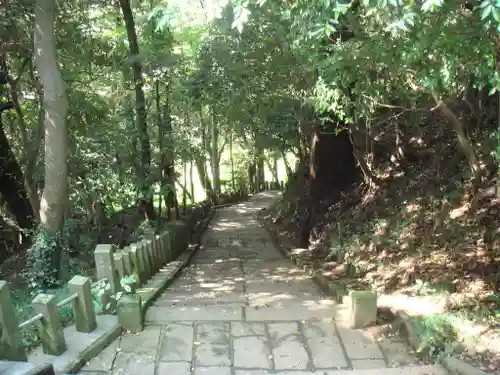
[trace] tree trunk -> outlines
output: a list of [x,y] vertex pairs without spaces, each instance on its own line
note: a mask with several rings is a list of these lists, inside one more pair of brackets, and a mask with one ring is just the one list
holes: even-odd
[[170,91],[167,83],[166,92],[166,102],[164,106],[164,117],[167,144],[165,145],[166,149],[161,152],[164,154],[164,160],[162,166],[162,177],[165,181],[167,186],[164,197],[167,205],[168,217],[170,220],[172,208],[175,213],[175,219],[179,219],[179,212],[176,189],[175,182],[174,145],[172,134],[173,130],[172,125],[171,111],[169,99]]
[[197,168],[198,174],[200,181],[200,183],[204,189],[207,196],[212,202],[212,203],[216,204],[217,198],[215,193],[212,187],[211,180],[207,174],[207,170],[206,166],[205,159],[199,155],[195,158],[195,163]]
[[183,191],[182,198],[183,212],[186,213],[187,199],[187,188],[186,190],[187,182],[187,164],[185,161],[183,164]]
[[57,64],[56,49],[56,44],[54,36],[54,27],[56,7],[56,0],[37,0],[35,8],[35,27],[34,40],[35,62],[44,88],[45,130],[45,183],[40,208],[40,217],[41,225],[49,235],[54,236],[61,230],[63,223],[63,217],[68,198],[67,159],[68,151],[68,144],[66,122],[66,117],[68,109],[68,104],[63,80]]
[[216,114],[214,108],[212,108],[211,138],[211,163],[213,182],[214,193],[219,196],[221,192],[220,172],[219,143],[219,133],[217,127]]
[[286,156],[286,153],[284,152],[282,152],[282,157],[284,164],[287,176],[287,178],[291,178],[290,177],[293,173],[292,168],[291,168]]
[[194,172],[193,163],[194,165],[193,159],[191,159],[189,167],[189,171],[190,187],[191,199],[191,203],[194,204],[195,202],[195,198],[194,179]]
[[233,133],[232,131],[230,132],[229,147],[230,164],[231,170],[231,185],[234,193],[235,191],[236,193],[236,187],[235,174],[234,165],[233,146]]
[[460,146],[468,162],[472,173],[473,179],[476,180],[480,177],[481,171],[478,159],[472,145],[467,138],[465,134],[463,125],[461,122],[449,107],[441,100],[436,99],[437,107],[451,122],[456,135]]
[[[56,49],[56,43],[54,35],[54,27],[56,11],[56,0],[37,0],[35,4],[35,23],[34,40],[35,62],[43,86],[44,96],[45,154],[45,166],[44,187],[40,205],[40,224],[48,236],[54,239],[63,228],[65,211],[68,200],[68,172],[67,168],[68,140],[66,121],[68,105],[64,84],[57,62]],[[40,263],[45,275],[41,281],[48,287],[52,287],[59,277],[62,250],[61,244],[57,243],[55,249],[49,248],[43,249],[46,253],[40,254],[44,259],[37,259]],[[47,260],[48,264],[43,260]]]
[[[161,154],[160,161],[160,165],[162,166],[164,162],[164,131],[162,122],[162,118],[160,100],[159,80],[155,80],[155,107],[157,120],[158,138],[158,146]],[[160,188],[158,208],[158,212],[161,217],[162,215],[162,197],[166,187],[165,181],[161,176],[160,181]],[[165,204],[167,203],[165,200]]]
[[136,123],[140,149],[140,164],[138,170],[138,189],[140,193],[140,200],[144,203],[146,219],[151,220],[155,220],[155,212],[153,204],[153,200],[149,177],[150,177],[151,161],[151,149],[147,127],[146,101],[143,89],[144,82],[142,74],[142,66],[138,59],[139,57],[139,48],[133,15],[129,0],[119,0],[120,6],[122,11],[128,38],[130,54],[133,60],[132,65],[133,77],[135,86],[136,106]]

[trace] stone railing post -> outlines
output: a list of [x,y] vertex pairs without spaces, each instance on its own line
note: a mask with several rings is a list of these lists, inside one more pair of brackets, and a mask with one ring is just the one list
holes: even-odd
[[79,332],[89,333],[95,330],[97,327],[96,315],[94,310],[92,293],[91,290],[91,280],[87,277],[77,275],[70,280],[68,284],[69,291],[76,294],[78,297],[73,302],[73,312],[76,329]]
[[155,235],[153,241],[152,239],[153,245],[155,262],[156,266],[157,271],[158,270],[162,268],[164,264],[164,259],[161,247],[160,235]]
[[145,268],[144,264],[144,260],[142,254],[142,247],[140,243],[135,243],[130,245],[130,257],[134,266],[134,272],[137,279],[138,285],[143,285],[147,280],[147,278],[144,269]]
[[122,256],[124,268],[124,271],[126,275],[132,275],[134,272],[133,262],[131,256],[130,249],[131,248],[127,246],[122,249]]
[[96,268],[97,279],[100,280],[104,278],[106,279],[110,285],[111,293],[116,294],[120,289],[120,281],[117,274],[114,261],[114,249],[113,245],[105,244],[100,244],[96,246],[94,253]]
[[115,263],[115,268],[120,278],[127,275],[127,270],[126,272],[123,254],[120,250],[119,252],[115,252],[113,255],[114,265]]
[[164,255],[165,263],[171,262],[172,261],[174,257],[173,256],[171,242],[171,235],[170,230],[166,230],[168,231],[163,232],[161,236],[162,236],[161,240],[162,246],[162,250]]
[[151,254],[150,249],[151,245],[151,241],[146,239],[147,240],[142,240],[140,244],[142,248],[142,253],[144,261],[146,277],[146,280],[149,280],[152,275],[154,275],[151,256],[149,255]]
[[7,282],[0,279],[0,359],[12,361],[27,361],[27,357],[22,343],[18,320],[16,316],[14,307],[10,295]]
[[39,294],[32,302],[33,308],[35,312],[43,315],[42,321],[37,323],[40,339],[42,343],[42,347],[45,354],[58,356],[64,353],[67,349],[62,326],[60,320],[57,304],[53,295],[43,294]]

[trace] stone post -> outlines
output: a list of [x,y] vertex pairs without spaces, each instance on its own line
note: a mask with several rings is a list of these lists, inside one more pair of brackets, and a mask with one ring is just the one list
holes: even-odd
[[43,294],[39,294],[32,302],[33,308],[35,312],[43,315],[43,321],[37,323],[40,338],[42,342],[42,347],[45,354],[58,356],[64,353],[67,349],[62,326],[60,320],[57,304],[53,295]]
[[134,269],[132,261],[132,259],[130,251],[130,247],[127,246],[122,249],[122,256],[124,268],[124,271],[126,275],[131,275],[134,273]]
[[11,361],[27,361],[27,357],[22,343],[18,320],[15,311],[10,295],[7,282],[0,279],[0,359]]
[[355,329],[368,327],[376,322],[377,312],[377,294],[372,291],[349,291],[349,297],[350,307],[349,312],[350,326]]
[[114,249],[113,245],[104,244],[100,244],[96,246],[94,253],[96,267],[97,279],[100,280],[106,278],[110,285],[111,293],[113,294],[117,293],[120,289],[120,281],[118,275],[116,271],[114,260]]
[[118,309],[118,320],[122,327],[124,329],[138,332],[143,330],[142,303],[140,295],[136,294],[124,294],[118,302],[117,311]]
[[155,249],[155,256],[157,261],[158,269],[162,268],[165,262],[165,257],[163,251],[161,237],[161,235],[155,235],[155,239],[153,241],[155,245],[154,247]]
[[155,275],[156,271],[154,256],[153,241],[149,239],[147,239],[143,241],[144,247],[144,251],[145,257],[147,260],[148,265],[149,277]]
[[173,260],[173,256],[172,251],[170,239],[171,234],[168,230],[162,233],[162,250],[165,257],[165,263],[169,263]]
[[118,274],[120,278],[126,276],[127,274],[125,268],[125,266],[122,252],[120,250],[119,252],[115,252],[113,255],[113,258],[115,266],[116,271]]
[[73,312],[76,329],[79,332],[89,333],[95,330],[97,327],[96,315],[94,310],[92,293],[91,290],[91,282],[89,278],[77,275],[75,276],[69,281],[68,286],[70,292],[77,294],[78,298],[73,301]]
[[148,280],[145,276],[144,269],[144,264],[141,252],[140,244],[135,243],[130,245],[130,257],[131,257],[134,268],[134,272],[137,279],[137,281],[138,285],[142,285]]

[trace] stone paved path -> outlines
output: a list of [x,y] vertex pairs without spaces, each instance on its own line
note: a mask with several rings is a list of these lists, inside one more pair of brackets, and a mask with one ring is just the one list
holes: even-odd
[[275,249],[265,231],[252,216],[259,210],[267,206],[276,198],[277,193],[262,193],[247,202],[219,210],[204,236],[204,249],[199,251],[189,266],[147,312],[145,330],[138,334],[128,334],[112,344],[82,370],[81,375],[261,375],[272,373],[283,375],[342,375],[346,374],[389,375],[440,375],[445,373],[438,367],[411,366],[413,359],[401,342],[386,340],[378,342],[367,332],[347,329],[342,323],[337,306],[320,291],[307,275],[297,269]]

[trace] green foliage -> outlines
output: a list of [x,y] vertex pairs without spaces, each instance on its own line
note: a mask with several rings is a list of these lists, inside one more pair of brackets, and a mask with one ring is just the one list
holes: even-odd
[[92,292],[94,299],[94,306],[96,311],[100,313],[115,314],[117,307],[119,301],[124,294],[134,294],[138,285],[136,275],[125,275],[120,280],[120,285],[122,290],[114,294],[110,292],[110,283],[106,280],[101,280],[94,284],[92,288]]
[[450,314],[439,314],[412,319],[416,330],[417,337],[419,342],[418,353],[429,359],[441,359],[458,353],[460,349],[457,343],[460,336],[461,320],[455,316]]

